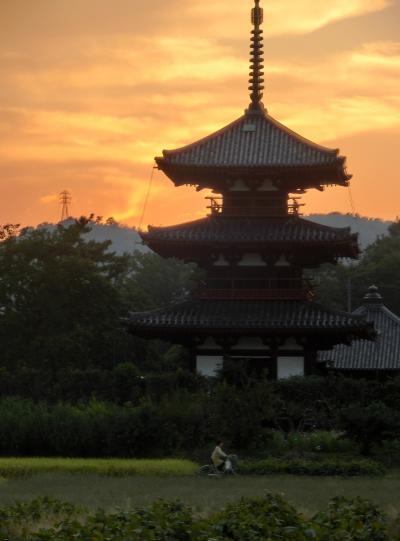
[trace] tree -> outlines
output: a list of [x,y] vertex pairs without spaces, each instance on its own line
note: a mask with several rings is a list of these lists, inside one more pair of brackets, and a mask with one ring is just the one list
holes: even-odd
[[37,368],[59,368],[73,365],[83,367],[91,364],[108,365],[113,361],[116,341],[121,335],[118,322],[124,305],[117,287],[121,275],[125,274],[128,266],[128,259],[108,252],[109,242],[85,242],[81,235],[89,230],[86,224],[78,222],[68,227],[58,226],[54,233],[45,229],[23,230],[18,237],[11,237],[0,245],[0,296],[1,318],[0,334],[4,364],[26,363]]
[[367,248],[363,257],[359,265],[355,267],[352,273],[352,278],[354,293],[357,300],[361,301],[366,292],[368,287],[373,284],[379,287],[380,292],[384,299],[385,304],[396,313],[400,314],[400,235],[392,233],[390,236],[381,238]]
[[345,432],[348,437],[360,444],[361,453],[365,455],[369,455],[373,444],[381,445],[384,440],[391,440],[399,438],[400,426],[400,415],[397,411],[390,408],[382,402],[373,402],[368,405],[357,403],[344,408],[339,412],[339,425]]
[[0,244],[0,338],[2,350],[0,369],[13,376],[11,387],[18,393],[18,381],[23,385],[22,394],[30,393],[30,387],[39,389],[44,398],[77,379],[77,374],[93,373],[94,378],[85,378],[87,385],[81,389],[89,394],[96,391],[96,381],[106,382],[107,378],[95,371],[112,371],[118,363],[133,363],[132,371],[154,369],[160,367],[172,369],[170,359],[174,359],[174,370],[179,364],[179,352],[175,347],[171,356],[169,344],[141,340],[126,333],[123,321],[129,311],[144,310],[167,304],[187,294],[193,269],[175,260],[166,261],[154,254],[116,255],[110,251],[110,242],[88,241],[85,235],[90,229],[91,220],[83,217],[73,223],[61,224],[55,229],[42,228],[22,230],[18,236],[10,236]]
[[386,305],[395,313],[400,314],[400,225],[397,221],[389,228],[390,236],[379,238],[366,249],[359,263],[351,265],[340,264],[336,265],[324,265],[316,273],[317,284],[316,291],[317,300],[331,308],[347,310],[347,303],[348,287],[350,282],[353,308],[359,306],[369,286],[374,285],[378,286]]

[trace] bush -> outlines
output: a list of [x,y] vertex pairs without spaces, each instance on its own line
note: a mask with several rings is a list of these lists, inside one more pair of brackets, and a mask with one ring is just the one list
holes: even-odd
[[41,499],[0,509],[0,541],[69,541],[73,539],[119,541],[125,539],[133,541],[308,541],[312,538],[316,541],[395,541],[389,537],[387,519],[374,504],[361,499],[334,498],[326,509],[309,520],[299,513],[281,497],[276,495],[268,495],[263,498],[244,499],[228,505],[225,509],[207,518],[200,519],[194,515],[192,510],[179,502],[157,501],[147,507],[134,509],[128,511],[107,513],[101,510],[91,513],[56,500]]
[[[217,382],[209,384],[185,371],[177,371],[173,377],[169,374],[138,377],[134,364],[119,364],[112,378],[105,377],[103,371],[92,372],[93,377],[110,397],[110,402],[94,399],[78,402],[50,402],[11,397],[0,399],[0,455],[30,456],[137,457],[195,456],[207,458],[216,439],[223,438],[228,449],[246,456],[306,456],[310,454],[358,454],[360,445],[365,454],[375,450],[383,440],[400,439],[400,415],[396,408],[400,401],[400,378],[384,382],[357,381],[344,378],[293,378],[284,382],[250,381],[240,388]],[[79,372],[75,371],[69,382],[82,380]],[[339,431],[345,431],[347,438],[338,437]],[[27,375],[26,386],[34,380]],[[0,369],[0,386],[3,373]],[[358,400],[354,405],[349,400]],[[292,428],[302,426],[302,430]]]
[[228,505],[222,512],[218,513],[211,518],[207,533],[207,539],[212,539],[216,541],[233,540],[247,541],[260,540],[273,540],[302,541],[307,539],[306,532],[307,528],[300,514],[279,495],[268,495],[264,498],[243,499],[239,502]]
[[83,457],[161,457],[183,455],[189,453],[200,446],[210,446],[209,442],[214,440],[205,401],[193,395],[184,394],[174,394],[171,399],[155,403],[149,399],[135,405],[128,403],[120,405],[92,400],[88,403],[74,405],[62,403],[53,405],[12,398],[0,399],[0,456],[60,456]]
[[295,459],[280,460],[275,458],[269,458],[261,460],[247,461],[240,463],[238,471],[242,474],[255,475],[284,474],[309,475],[312,476],[348,476],[369,475],[373,476],[383,474],[385,469],[379,464],[371,460],[361,459],[330,459],[322,458],[317,460]]
[[281,432],[276,430],[268,432],[268,439],[263,452],[273,456],[282,456],[295,453],[301,455],[307,453],[329,454],[338,453],[357,453],[357,446],[351,441],[342,437],[339,433],[331,431],[297,432],[290,433],[286,436]]
[[381,402],[373,402],[366,406],[362,404],[354,404],[341,410],[339,414],[339,425],[345,432],[347,436],[360,444],[362,454],[369,455],[373,444],[383,442],[381,441],[395,439],[399,435],[400,427],[400,416],[399,412],[392,409]]
[[385,516],[378,508],[375,504],[360,498],[353,499],[348,499],[344,497],[336,497],[329,503],[327,512],[318,513],[312,520],[313,528],[316,538],[321,541],[342,541],[347,539],[357,541],[389,541],[387,529],[387,521]]

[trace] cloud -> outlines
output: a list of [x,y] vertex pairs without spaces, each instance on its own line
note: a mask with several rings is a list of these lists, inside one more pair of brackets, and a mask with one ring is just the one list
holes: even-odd
[[[109,0],[35,0],[6,0],[0,3],[0,77],[0,182],[2,186],[1,215],[10,221],[35,222],[58,215],[58,203],[50,196],[66,188],[73,192],[75,213],[111,215],[135,225],[141,214],[153,158],[165,148],[174,148],[191,142],[218,129],[239,116],[247,105],[249,7],[253,2],[238,2],[232,5],[221,1],[188,2],[163,0],[144,6],[140,11],[136,0],[114,0],[111,10]],[[332,0],[316,3],[309,0],[272,0],[265,5],[266,34],[291,33],[293,42],[292,55],[269,54],[266,60],[266,103],[272,115],[316,142],[335,141],[373,130],[391,130],[399,126],[400,96],[398,85],[400,73],[400,41],[369,40],[366,30],[361,44],[335,53],[322,54],[324,31],[313,32],[333,22],[383,9],[391,3],[384,0]],[[204,212],[203,194],[197,194],[190,188],[173,189],[171,183],[160,174],[155,179],[145,219],[157,223],[169,223],[187,220]],[[306,33],[318,55],[296,56],[296,35]],[[333,39],[341,40],[339,30]]]
[[45,204],[54,203],[54,202],[59,200],[59,195],[53,194],[48,194],[50,195],[41,196],[39,199],[40,203]]

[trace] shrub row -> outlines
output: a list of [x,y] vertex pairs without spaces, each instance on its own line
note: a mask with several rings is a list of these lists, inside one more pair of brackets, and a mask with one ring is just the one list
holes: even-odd
[[368,475],[372,476],[384,474],[384,468],[379,464],[372,460],[357,458],[339,458],[311,460],[300,459],[282,460],[274,458],[262,459],[264,460],[247,461],[239,465],[239,472],[243,474],[256,475],[283,474],[308,475],[311,476],[349,476]]
[[[248,541],[308,541],[312,538],[316,541],[395,541],[388,533],[388,523],[384,514],[373,504],[365,500],[338,498],[331,501],[327,509],[308,519],[299,513],[280,496],[269,495],[264,498],[243,499],[229,505],[223,510],[207,518],[196,518],[191,509],[178,502],[157,501],[148,507],[124,512],[110,513],[99,511],[93,514],[61,502],[45,499],[0,509],[0,541],[12,540],[17,541],[69,541],[73,539],[104,541],[119,541],[125,539],[132,541],[225,541],[233,540]],[[48,525],[40,529],[40,524]]]
[[342,437],[342,433],[331,431],[295,432],[287,434],[273,427],[276,419],[270,396],[264,394],[265,385],[261,383],[246,391],[241,391],[228,386],[221,386],[207,395],[187,393],[177,393],[159,403],[149,398],[135,405],[129,402],[121,405],[93,400],[78,404],[35,402],[27,399],[11,398],[0,399],[0,456],[40,456],[157,458],[175,456],[190,456],[202,461],[209,459],[210,448],[218,440],[224,439],[227,448],[247,456],[307,457],[307,455],[348,454],[356,455],[359,447],[369,450],[373,448],[373,443],[381,444],[384,439],[393,440],[396,435],[396,419],[389,416],[386,406],[382,407],[374,403],[364,408],[356,407],[349,411],[343,410],[342,420],[347,414],[347,433],[354,441]]

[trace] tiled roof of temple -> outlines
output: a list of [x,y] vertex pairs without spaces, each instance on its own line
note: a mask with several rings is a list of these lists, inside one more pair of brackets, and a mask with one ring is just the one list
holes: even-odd
[[183,224],[165,227],[149,227],[149,232],[140,234],[146,242],[154,240],[199,243],[203,242],[268,243],[279,243],[298,242],[315,244],[322,243],[351,243],[357,252],[357,234],[352,234],[350,228],[335,228],[326,226],[294,216],[289,216],[267,219],[260,217],[237,217],[212,216]]
[[344,171],[344,164],[345,158],[338,156],[338,150],[329,149],[311,142],[290,130],[275,120],[264,111],[253,112],[250,111],[224,128],[192,144],[176,150],[163,150],[163,158],[155,158],[161,169],[164,164],[197,167],[261,167],[265,168],[320,167],[334,166],[338,168],[338,173],[344,180],[348,178]]
[[356,316],[362,316],[368,321],[373,323],[377,332],[377,339],[373,342],[362,340],[354,341],[351,346],[341,345],[335,346],[334,350],[320,352],[319,359],[324,362],[328,361],[330,366],[335,369],[346,370],[400,370],[400,318],[384,306],[382,298],[375,286],[371,286],[364,298],[363,305],[352,313]]
[[166,308],[150,311],[132,313],[128,321],[128,326],[137,330],[154,327],[159,333],[163,330],[192,330],[199,332],[203,329],[210,330],[214,333],[219,330],[231,332],[235,328],[242,333],[261,330],[264,335],[270,330],[275,332],[301,331],[311,330],[315,332],[320,330],[325,333],[331,331],[339,331],[352,332],[367,339],[373,335],[372,325],[368,323],[359,315],[351,315],[344,312],[327,310],[316,303],[306,301],[262,300],[190,300]]

